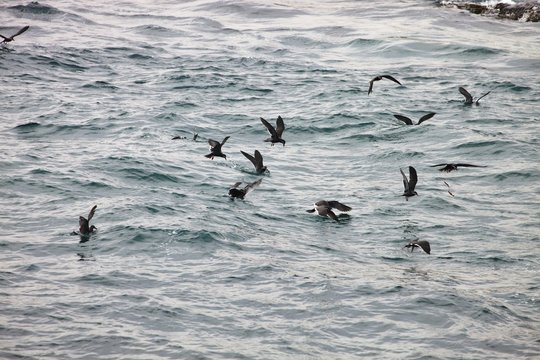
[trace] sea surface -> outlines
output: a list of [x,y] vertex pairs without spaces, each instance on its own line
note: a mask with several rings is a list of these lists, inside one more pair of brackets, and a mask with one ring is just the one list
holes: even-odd
[[[3,0],[0,4],[0,34],[10,35],[26,24],[31,28],[0,49],[0,359],[539,359],[540,353],[540,24],[500,20],[437,5],[436,1],[197,0],[39,1]],[[321,199],[336,200],[353,207],[337,221],[305,212]],[[279,114],[284,118],[286,146],[264,142],[269,134],[258,118],[274,123]],[[263,177],[262,185],[241,200],[231,200],[226,192],[237,181],[252,182]],[[405,200],[400,167],[407,174],[410,165],[418,171],[417,196]],[[77,236],[79,216],[86,216],[94,204],[98,206],[92,222],[99,230],[88,238]],[[240,151],[251,152],[259,149],[270,172],[259,175]],[[429,166],[453,161],[487,166],[445,173]],[[221,140],[228,135],[223,158],[207,159],[209,139]],[[463,86],[476,97],[491,91],[477,106],[465,106],[457,87]],[[430,111],[437,115],[420,125],[407,126],[392,115],[400,114],[416,120]],[[415,238],[431,243],[431,255],[403,247]],[[393,75],[403,86],[386,79],[374,83],[373,93],[367,94],[370,79],[383,74]]]

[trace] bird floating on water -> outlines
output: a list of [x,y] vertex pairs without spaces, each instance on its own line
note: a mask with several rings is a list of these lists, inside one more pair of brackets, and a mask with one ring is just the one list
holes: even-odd
[[323,216],[328,216],[334,220],[339,222],[337,215],[331,209],[336,209],[340,211],[347,212],[353,209],[348,206],[337,201],[330,201],[320,200],[314,204],[314,208],[306,211],[310,213],[317,211],[318,215]]
[[262,178],[260,179],[247,185],[242,189],[238,189],[238,186],[243,183],[242,182],[238,182],[233,185],[229,190],[228,193],[231,198],[235,198],[244,199],[244,198],[248,193],[252,191],[261,184],[262,180]]
[[415,187],[417,183],[418,178],[417,177],[417,173],[414,167],[410,166],[409,167],[409,178],[408,180],[406,176],[404,173],[400,167],[400,169],[401,175],[402,173],[404,188],[404,192],[401,196],[405,196],[407,201],[408,201],[408,197],[411,197],[419,194],[415,191]]
[[[394,117],[408,125],[414,125],[412,120],[409,118],[405,116],[397,114],[394,114]],[[437,114],[433,112],[425,115],[420,118],[416,125],[420,125],[423,122],[427,120],[432,118],[432,117]]]
[[5,36],[0,34],[0,37],[4,39],[3,40],[1,43],[7,43],[15,40],[13,38],[23,33],[29,29],[29,25],[26,25],[17,32],[14,34],[8,37]]
[[398,80],[393,77],[389,75],[381,75],[373,78],[369,83],[368,95],[370,95],[371,92],[372,94],[373,88],[373,83],[376,81],[384,80],[382,79],[384,78],[388,79],[400,85],[402,85]]
[[410,241],[409,244],[405,245],[404,248],[411,248],[411,251],[412,253],[415,248],[421,248],[425,253],[430,254],[430,250],[431,251],[429,242],[425,240],[412,240],[414,241]]
[[472,96],[465,88],[461,87],[459,87],[459,91],[465,98],[464,104],[467,105],[472,105],[473,103],[474,102],[478,107],[479,103],[480,99],[481,99],[487,95],[490,94],[491,91],[489,91],[481,96],[475,101],[474,101]]
[[82,235],[88,235],[98,229],[93,225],[89,226],[90,221],[93,217],[95,213],[97,206],[98,205],[94,205],[90,211],[88,215],[88,218],[84,218],[83,216],[79,216],[79,234]]
[[215,156],[222,157],[226,159],[226,155],[221,151],[222,147],[225,143],[230,137],[231,136],[226,136],[220,144],[217,140],[210,139],[208,140],[209,146],[210,144],[210,149],[211,153],[206,155],[204,156],[213,160]]
[[436,167],[443,166],[442,168],[438,169],[439,171],[444,172],[450,172],[455,170],[457,171],[459,166],[460,167],[488,167],[486,166],[480,165],[476,165],[464,163],[443,163],[439,164],[429,166],[431,167]]
[[253,156],[243,151],[240,151],[245,157],[251,161],[254,166],[256,170],[256,172],[260,174],[265,172],[267,169],[267,167],[263,165],[263,159],[261,153],[257,150],[256,149]]
[[278,116],[278,117],[276,121],[276,128],[275,128],[269,123],[264,118],[260,117],[261,122],[263,123],[268,130],[271,136],[271,137],[263,141],[267,142],[271,142],[272,147],[276,143],[282,143],[284,147],[286,142],[286,141],[282,139],[282,135],[285,128],[284,122],[281,116]]

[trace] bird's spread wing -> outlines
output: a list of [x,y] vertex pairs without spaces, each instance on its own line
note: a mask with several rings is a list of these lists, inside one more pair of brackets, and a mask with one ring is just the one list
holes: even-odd
[[401,115],[399,115],[395,114],[394,117],[402,121],[406,124],[409,125],[413,125],[413,123],[411,119],[405,116]]
[[247,194],[252,191],[261,184],[262,180],[262,178],[252,183],[247,185],[244,189],[246,193]]
[[254,156],[255,154],[255,160],[254,164],[257,169],[262,168],[263,166],[263,158],[261,154],[258,150],[255,150]]
[[79,216],[79,224],[80,228],[85,227],[83,226],[88,226],[88,220],[83,217],[84,216]]
[[265,126],[268,130],[272,137],[276,137],[277,138],[279,137],[276,131],[272,125],[268,123],[265,119],[261,117],[260,119],[261,121]]
[[233,189],[234,189],[238,187],[242,182],[237,182],[230,188]]
[[400,85],[402,84],[398,81],[398,80],[393,77],[389,75],[381,75],[381,77],[388,79]]
[[221,145],[222,147],[230,137],[231,136],[227,136],[222,140]]
[[211,139],[209,139],[208,142],[211,147],[211,149],[217,149],[221,147],[221,145],[218,141]]
[[459,163],[454,165],[457,165],[455,166],[466,167],[485,167],[487,166],[477,165],[463,163]]
[[416,244],[420,246],[423,250],[425,252],[428,254],[430,254],[430,245],[428,241],[424,240],[419,240],[421,241],[415,241]]
[[8,38],[0,34],[0,38],[1,37],[6,40],[8,39]]
[[403,182],[405,190],[405,192],[408,192],[409,186],[409,182],[406,176],[400,167],[400,171],[401,173],[403,178]]
[[23,33],[29,29],[29,25],[27,25],[25,26],[18,31],[18,32],[13,35],[12,34],[12,38],[19,35]]
[[410,166],[409,167],[409,183],[410,189],[409,189],[411,192],[414,191],[415,187],[417,183],[418,178],[417,177],[417,173],[414,167]]
[[281,137],[283,132],[285,128],[284,122],[281,116],[278,116],[277,120],[276,121],[276,128],[275,130],[278,136]]
[[339,222],[339,220],[335,213],[330,210],[328,210],[327,213],[328,216],[334,220]]
[[328,201],[328,205],[332,208],[338,209],[338,210],[346,212],[352,210],[352,208],[348,206],[337,201]]
[[431,118],[435,115],[437,114],[435,113],[430,113],[428,114],[427,114],[423,116],[419,119],[418,124],[420,124],[425,121]]
[[246,158],[250,160],[255,167],[257,167],[256,160],[253,156],[243,151],[240,151]]
[[376,81],[375,79],[372,79],[369,83],[368,95],[372,92],[373,88],[373,84],[375,80]]
[[97,206],[98,205],[94,205],[90,211],[88,215],[88,217],[87,221],[90,222],[90,221],[93,217],[95,213]]
[[472,95],[465,89],[463,87],[459,87],[459,92],[464,96],[466,100],[465,102],[468,103],[472,103],[473,101]]
[[488,91],[488,92],[484,94],[476,100],[476,104],[478,104],[480,99],[481,99],[489,94],[490,94],[491,91]]

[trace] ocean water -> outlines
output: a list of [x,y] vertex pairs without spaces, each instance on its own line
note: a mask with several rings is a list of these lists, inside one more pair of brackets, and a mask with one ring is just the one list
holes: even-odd
[[[0,49],[0,249],[0,358],[17,359],[530,359],[540,357],[540,29],[538,24],[498,20],[438,6],[435,1],[214,1],[210,0],[40,1],[3,0],[0,4],[0,34],[7,35],[28,24],[31,29]],[[319,199],[338,200],[354,208],[337,222],[305,212]],[[278,114],[284,118],[286,146],[265,144],[268,134],[258,117],[274,122]],[[418,195],[405,201],[400,170],[412,165],[418,170]],[[263,177],[261,186],[241,200],[231,200],[226,193],[235,181],[252,182]],[[86,240],[72,233],[94,204],[98,208],[92,222],[99,230]],[[251,153],[259,149],[270,172],[258,176],[240,150]],[[487,166],[442,174],[430,164],[464,162]],[[208,139],[220,140],[230,135],[223,149],[228,158],[207,159]],[[491,90],[478,106],[464,106],[458,87],[465,86],[475,97]],[[392,116],[398,113],[416,119],[429,112],[438,113],[420,126],[407,126]],[[402,248],[414,238],[430,241],[431,255]],[[367,95],[370,78],[387,73],[400,80],[402,87],[388,80],[375,82],[373,94]]]

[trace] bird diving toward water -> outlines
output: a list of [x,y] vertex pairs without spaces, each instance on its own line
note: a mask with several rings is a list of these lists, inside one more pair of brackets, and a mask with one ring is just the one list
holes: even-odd
[[440,163],[442,164],[432,165],[429,167],[436,167],[443,166],[442,168],[438,169],[439,171],[444,172],[450,172],[455,170],[457,171],[459,166],[460,167],[488,167],[486,166],[469,164],[465,163]]
[[475,101],[474,101],[472,96],[465,88],[461,87],[459,87],[459,91],[465,98],[464,104],[467,105],[472,105],[473,103],[474,102],[478,107],[479,103],[480,99],[481,99],[489,94],[490,94],[491,91],[489,91],[481,96]]
[[[412,120],[409,118],[405,116],[397,114],[394,114],[394,117],[408,125],[414,125]],[[420,118],[416,125],[420,125],[423,122],[427,120],[432,118],[432,117],[437,114],[433,112],[434,113],[429,113],[425,115]]]
[[229,190],[228,193],[230,197],[234,199],[235,198],[244,199],[244,198],[248,193],[252,191],[261,184],[262,180],[262,178],[260,179],[247,185],[242,189],[238,189],[238,186],[243,182],[238,182],[233,185]]
[[3,40],[1,43],[7,43],[15,40],[13,38],[23,33],[29,29],[29,26],[27,25],[22,28],[16,33],[8,37],[4,36],[0,34],[0,37],[4,39]]
[[257,150],[256,149],[253,156],[243,151],[239,151],[248,159],[249,159],[254,166],[256,170],[256,172],[260,174],[264,173],[267,169],[267,167],[263,165],[263,159],[261,153]]
[[404,192],[401,196],[405,196],[407,201],[408,201],[408,197],[411,197],[419,194],[415,191],[415,187],[417,183],[418,178],[417,177],[417,173],[414,167],[410,166],[409,167],[409,178],[408,180],[406,176],[404,173],[400,167],[400,169],[401,175],[402,173],[404,188]]
[[276,128],[275,128],[263,118],[261,116],[260,120],[265,126],[268,130],[271,136],[271,137],[263,141],[267,142],[271,142],[272,147],[276,143],[282,143],[284,147],[285,145],[286,141],[282,139],[282,135],[285,128],[284,122],[280,115],[277,119],[276,122]]
[[373,78],[369,83],[368,95],[370,95],[371,92],[372,94],[373,88],[373,83],[376,81],[384,80],[382,79],[384,78],[388,79],[400,85],[402,85],[398,80],[393,77],[389,75],[381,75]]
[[320,200],[314,204],[314,208],[305,211],[311,213],[317,211],[318,215],[323,216],[327,216],[338,222],[340,222],[336,214],[331,209],[336,209],[340,211],[347,212],[353,209],[348,206],[337,201],[330,201]]
[[93,217],[95,213],[97,206],[98,205],[94,205],[90,211],[88,215],[88,218],[84,218],[83,216],[79,216],[79,234],[82,235],[88,235],[98,229],[94,226],[95,225],[89,226],[90,221]]
[[411,248],[411,251],[412,253],[415,248],[421,248],[425,253],[430,254],[430,245],[428,241],[424,240],[412,240],[414,241],[410,241],[409,244],[405,245],[404,248]]
[[225,143],[230,137],[231,136],[226,136],[220,144],[217,140],[210,139],[208,140],[209,146],[210,144],[210,149],[211,153],[206,155],[204,156],[213,160],[215,156],[222,157],[226,159],[226,155],[221,151],[222,147]]

